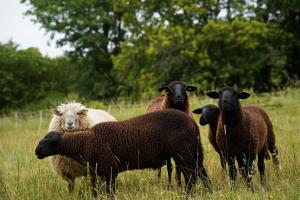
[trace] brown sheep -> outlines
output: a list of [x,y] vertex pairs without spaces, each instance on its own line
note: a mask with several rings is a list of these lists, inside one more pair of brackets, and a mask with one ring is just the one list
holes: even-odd
[[[261,182],[264,187],[266,184],[264,158],[268,148],[268,141],[270,137],[274,136],[271,123],[266,113],[257,107],[253,108],[254,106],[246,108],[242,108],[238,99],[247,99],[251,94],[244,92],[240,92],[231,87],[224,87],[217,92],[215,91],[206,93],[208,96],[215,99],[219,99],[220,116],[217,129],[216,136],[217,145],[229,166],[229,172],[230,178],[234,187],[236,180],[235,158],[237,160],[240,172],[246,181],[248,188],[253,189],[252,184],[253,162],[258,154],[258,166]],[[278,152],[276,147],[276,149],[276,155]],[[275,136],[274,141],[275,143]],[[274,149],[275,151],[275,144]]]
[[203,165],[203,152],[200,140],[199,129],[197,125],[191,118],[179,111],[172,109],[145,114],[128,120],[117,122],[108,122],[100,123],[85,131],[79,131],[76,133],[50,132],[39,143],[36,149],[36,154],[39,159],[58,154],[67,156],[82,163],[88,163],[91,168],[97,175],[106,177],[106,189],[110,196],[114,198],[115,188],[115,180],[119,172],[130,170],[150,168],[156,169],[162,166],[167,159],[173,158],[177,168],[182,171],[185,179],[187,193],[190,193],[198,175],[206,187],[211,191],[211,185],[205,169]]
[[[226,162],[218,148],[216,140],[216,134],[219,117],[220,113],[220,109],[216,105],[210,104],[194,110],[193,111],[194,114],[201,114],[201,116],[199,120],[199,124],[202,126],[209,124],[209,133],[208,137],[210,142],[213,147],[219,154],[222,168],[225,169],[226,167]],[[248,110],[252,110],[259,113],[263,116],[265,121],[268,126],[268,148],[272,156],[274,165],[275,165],[276,169],[280,168],[279,163],[279,159],[278,150],[276,146],[275,145],[275,137],[274,132],[272,126],[272,124],[267,115],[261,108],[254,106],[246,106],[242,109]],[[266,152],[265,158],[270,160],[268,152]]]
[[[191,92],[196,90],[198,88],[194,86],[188,86],[183,83],[184,82],[178,81],[174,81],[167,86],[160,87],[159,90],[164,96],[162,96],[158,97],[151,101],[146,110],[146,113],[152,112],[160,110],[171,109],[176,109],[182,111],[187,114],[192,118],[193,118],[192,112],[190,110],[189,103],[189,99],[187,93],[187,91]],[[167,165],[168,177],[168,187],[170,188],[171,184],[171,180],[172,168],[171,160],[166,160]],[[176,170],[176,177],[179,190],[181,190],[181,174],[179,170],[180,169]],[[158,178],[162,177],[161,176],[161,168],[159,168],[158,171]]]
[[211,104],[210,104],[194,110],[192,112],[195,114],[201,114],[201,116],[199,120],[199,124],[202,126],[209,124],[208,138],[211,144],[217,153],[219,154],[220,158],[221,165],[223,170],[225,170],[226,166],[226,162],[221,153],[218,147],[216,140],[216,135],[219,117],[220,115],[220,110],[218,106]]

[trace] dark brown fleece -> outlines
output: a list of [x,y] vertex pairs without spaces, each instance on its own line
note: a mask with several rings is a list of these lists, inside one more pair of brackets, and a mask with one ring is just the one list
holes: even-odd
[[275,136],[272,123],[266,112],[262,109],[256,106],[252,106],[254,105],[250,106],[246,106],[242,109],[247,110],[248,110],[251,112],[255,112],[260,115],[263,119],[267,127],[267,145],[268,149],[272,155],[273,156],[273,160],[276,165],[279,164],[277,158],[278,160],[278,149],[275,144]]
[[[210,111],[212,112],[216,112],[216,113],[213,117],[211,116],[210,115],[209,119],[206,119],[209,126],[208,133],[208,137],[209,141],[217,153],[219,154],[220,158],[221,165],[224,170],[226,168],[225,164],[226,165],[224,157],[223,157],[221,152],[217,144],[216,137],[216,135],[218,124],[219,119],[220,115],[219,111],[215,111],[216,109],[220,109],[217,106],[213,105],[207,105],[201,108],[209,107],[209,109],[214,109]],[[202,115],[201,117],[203,117],[203,112]],[[200,121],[199,122],[201,125]]]
[[[268,125],[266,124],[263,116],[258,112],[250,107],[242,108],[240,107],[239,111],[237,111],[234,115],[227,113],[221,112],[217,130],[217,142],[218,146],[224,155],[225,157],[232,156],[243,156],[242,154],[253,159],[255,159],[256,155],[263,149],[267,150]],[[234,126],[230,126],[232,122],[234,122]],[[226,128],[226,134],[225,132],[224,128]]]
[[272,125],[266,113],[261,109],[255,106],[250,106],[242,108],[239,100],[248,98],[250,94],[246,92],[238,91],[231,87],[223,87],[218,92],[214,91],[206,93],[208,96],[215,99],[219,99],[220,115],[216,135],[217,145],[229,166],[229,175],[232,183],[236,183],[236,175],[235,160],[237,160],[240,171],[246,182],[249,189],[253,190],[252,180],[253,170],[253,162],[258,154],[258,160],[257,164],[262,186],[266,186],[265,166],[264,159],[267,153],[268,147],[269,134],[275,135],[272,130]]
[[[146,114],[147,113],[164,110],[169,109],[177,109],[173,107],[172,106],[170,102],[170,97],[166,94],[163,96],[158,97],[151,101],[146,110]],[[186,101],[185,102],[183,110],[181,110],[193,119],[193,115],[189,107],[189,99],[187,93],[185,92]],[[166,160],[167,165],[168,177],[168,185],[170,188],[171,182],[172,166],[170,158],[169,160]],[[181,189],[181,174],[180,169],[177,168],[176,173],[176,178],[179,189],[180,191]],[[161,168],[159,168],[158,171],[158,178],[160,178],[161,174]]]
[[194,175],[189,173],[194,172],[198,163],[199,168],[203,168],[203,155],[198,126],[191,118],[179,111],[173,109],[169,109],[164,111],[153,112],[124,121],[118,122],[106,122],[98,124],[87,131],[81,131],[74,134],[65,133],[62,138],[59,144],[59,154],[65,155],[74,159],[80,162],[89,162],[91,167],[95,169],[97,163],[97,171],[98,175],[111,176],[116,176],[118,172],[136,169],[152,168],[156,169],[162,166],[166,159],[173,158],[177,166],[181,168],[185,176]]
[[[167,96],[161,96],[152,100],[148,106],[146,110],[146,113],[162,110],[167,109],[175,109],[170,104],[169,100]],[[188,95],[187,97],[187,101],[183,110],[182,111],[186,113],[193,119],[193,115],[190,109]]]
[[216,140],[216,135],[218,123],[219,117],[219,113],[218,116],[213,122],[209,123],[209,126],[208,137],[211,144],[216,151],[219,152],[219,150]]

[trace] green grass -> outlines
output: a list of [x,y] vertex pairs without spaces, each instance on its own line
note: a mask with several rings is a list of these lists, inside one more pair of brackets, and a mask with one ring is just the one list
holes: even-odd
[[[277,175],[271,161],[266,161],[266,167],[268,187],[268,191],[266,191],[260,186],[258,173],[256,168],[256,173],[253,180],[255,189],[254,193],[248,192],[245,185],[238,174],[238,186],[236,191],[231,192],[228,177],[222,174],[218,156],[209,143],[207,137],[207,127],[200,127],[201,131],[201,138],[205,154],[204,162],[214,187],[214,193],[210,196],[203,188],[203,186],[199,180],[191,198],[212,199],[300,199],[300,159],[300,92],[296,89],[286,89],[288,90],[273,93],[263,94],[258,96],[254,95],[248,100],[242,101],[242,105],[255,104],[264,108],[269,114],[274,126],[277,142],[280,152],[282,171]],[[41,122],[39,112],[19,113],[17,123],[14,115],[8,116],[3,116],[0,120],[0,199],[24,200],[29,199],[92,199],[88,182],[86,178],[81,178],[76,181],[75,193],[69,194],[65,183],[53,172],[49,166],[49,159],[38,160],[34,154],[35,148],[38,142],[47,132],[47,128],[50,117],[50,113],[43,113],[43,119]],[[173,172],[173,189],[167,190],[167,181],[166,170],[164,166],[162,179],[158,183],[157,176],[157,172],[153,170],[142,170],[120,173],[117,179],[117,199],[180,199],[185,197],[177,191]],[[129,104],[122,102],[116,105],[111,105],[110,112],[120,120],[126,119],[143,113],[144,112],[148,102],[136,104]],[[191,99],[191,105],[192,109],[202,106],[208,103],[217,103],[205,97],[199,97],[193,96]],[[103,192],[99,197],[107,198]],[[194,116],[198,122],[199,116]]]

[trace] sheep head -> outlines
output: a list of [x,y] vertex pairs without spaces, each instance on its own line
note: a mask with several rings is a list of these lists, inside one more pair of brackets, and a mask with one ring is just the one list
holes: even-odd
[[58,144],[62,137],[63,133],[61,132],[50,131],[42,140],[41,140],[36,148],[35,153],[39,159],[43,159],[44,158],[52,155],[56,155],[58,152]]
[[196,109],[192,111],[195,114],[201,114],[201,116],[199,120],[200,125],[203,126],[208,125],[206,124],[211,124],[217,121],[219,116],[220,110],[217,106],[210,104],[205,106],[204,106],[201,108]]
[[183,82],[177,81],[175,81],[166,86],[159,88],[159,91],[162,92],[166,93],[166,95],[169,101],[171,106],[176,109],[182,110],[184,109],[186,105],[188,100],[187,91],[191,92],[196,90],[198,88],[194,86],[186,86]]
[[250,95],[249,93],[245,92],[241,92],[231,87],[222,87],[218,92],[214,91],[210,92],[207,93],[208,96],[215,99],[219,99],[218,103],[221,110],[222,111],[226,112],[230,112],[234,111],[240,107],[239,99],[247,99]]
[[85,120],[87,120],[85,118],[87,114],[88,110],[87,111],[86,107],[79,103],[71,102],[72,103],[63,104],[52,110],[52,113],[57,116],[60,117],[61,123],[61,129],[65,131],[74,131],[81,130],[86,128],[88,127],[81,127],[83,126],[87,126],[86,123],[80,123]]

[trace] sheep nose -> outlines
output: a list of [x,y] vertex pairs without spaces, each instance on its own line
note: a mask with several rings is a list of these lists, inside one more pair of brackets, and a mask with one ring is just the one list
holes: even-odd
[[184,97],[180,96],[176,96],[176,100],[179,101],[183,101],[184,99]]
[[71,126],[73,125],[73,122],[67,122],[68,125]]
[[204,117],[202,116],[199,121],[200,125],[203,126],[207,124],[207,120],[206,117]]

